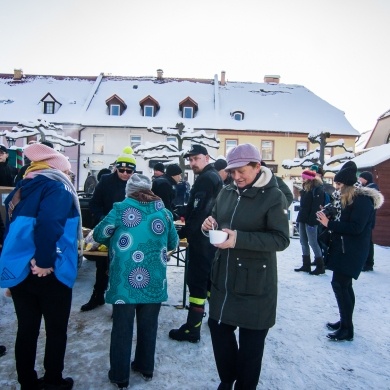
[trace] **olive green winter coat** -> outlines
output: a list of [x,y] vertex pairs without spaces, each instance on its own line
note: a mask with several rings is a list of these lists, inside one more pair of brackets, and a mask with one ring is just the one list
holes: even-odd
[[289,227],[285,199],[278,187],[275,178],[267,167],[262,167],[260,176],[251,188],[247,189],[240,196],[236,186],[232,184],[222,189],[218,197],[212,213],[218,224],[218,229],[228,228],[237,231],[237,240],[234,248],[218,250],[214,260],[211,277],[210,318],[231,325],[251,329],[268,329],[275,324],[277,297],[277,269],[276,252],[285,250],[289,244]]

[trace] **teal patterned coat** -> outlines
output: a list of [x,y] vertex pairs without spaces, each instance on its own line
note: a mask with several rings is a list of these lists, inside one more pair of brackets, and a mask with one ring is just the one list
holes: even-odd
[[167,300],[167,281],[166,274],[167,252],[175,249],[178,245],[179,241],[171,213],[165,209],[162,200],[154,200],[147,202],[141,202],[132,198],[126,198],[123,202],[114,203],[113,208],[107,216],[95,227],[93,236],[96,241],[108,246],[110,262],[109,271],[109,284],[106,294],[106,302],[113,304],[159,303]]

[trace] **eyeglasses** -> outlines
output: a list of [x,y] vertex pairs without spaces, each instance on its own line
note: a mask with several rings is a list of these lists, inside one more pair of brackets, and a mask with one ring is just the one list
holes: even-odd
[[134,171],[130,169],[118,168],[117,170],[121,173],[126,173],[130,175],[131,173],[132,175]]

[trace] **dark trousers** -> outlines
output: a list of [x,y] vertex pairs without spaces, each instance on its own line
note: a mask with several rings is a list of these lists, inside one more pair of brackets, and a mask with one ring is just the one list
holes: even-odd
[[218,322],[210,318],[208,322],[210,330],[215,360],[221,382],[228,383],[233,383],[236,379],[235,390],[255,390],[259,381],[265,340],[268,330],[252,330],[244,328],[239,328],[238,343],[236,338],[235,331],[237,327]]
[[23,282],[16,286],[11,288],[12,295],[18,322],[18,327],[15,346],[16,369],[19,383],[26,389],[33,389],[37,379],[35,368],[36,351],[42,316],[45,322],[46,340],[44,361],[45,377],[45,382],[55,384],[61,382],[67,339],[67,329],[71,306],[72,296],[72,289],[59,282],[53,274],[43,277],[30,274]]
[[96,278],[95,282],[94,289],[97,295],[104,295],[108,285],[108,258],[104,257],[97,256],[95,257],[96,265]]
[[109,378],[112,383],[121,383],[129,381],[130,362],[132,349],[134,318],[136,315],[137,325],[137,338],[134,362],[136,368],[143,373],[149,374],[153,374],[154,368],[154,362],[158,322],[158,317],[162,303],[150,304],[113,304],[113,322],[111,335],[110,356],[110,365]]
[[202,237],[197,237],[197,239],[192,239],[189,243],[187,283],[190,295],[190,303],[199,302],[198,300],[207,300],[207,293],[210,287],[210,275],[212,263],[217,248],[211,245],[208,238],[202,235]]
[[353,328],[353,314],[355,303],[355,296],[352,284],[352,277],[343,274],[338,272],[333,272],[333,275],[331,283],[336,299],[338,306],[340,315],[341,327],[346,328]]

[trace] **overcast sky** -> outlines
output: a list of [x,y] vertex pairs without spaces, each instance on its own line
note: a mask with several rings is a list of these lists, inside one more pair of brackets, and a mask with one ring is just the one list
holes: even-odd
[[193,1],[171,0],[150,0],[146,1],[128,0],[0,0],[0,73],[12,73],[14,68],[22,68],[25,74],[76,75],[97,75],[102,72],[125,76],[155,76],[158,68],[163,69],[165,77],[182,77],[211,78],[225,69],[228,81],[262,81],[265,74],[280,74],[282,83],[303,85],[322,98],[343,111],[353,127],[362,132],[373,128],[378,117],[390,108],[390,54],[389,50],[390,30],[390,0],[201,0]]

